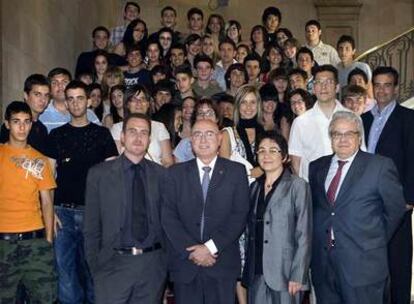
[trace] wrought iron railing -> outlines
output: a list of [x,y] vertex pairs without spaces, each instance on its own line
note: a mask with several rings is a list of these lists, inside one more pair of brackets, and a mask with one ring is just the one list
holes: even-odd
[[403,101],[413,96],[414,96],[414,27],[409,30],[394,38],[387,42],[370,49],[362,54],[356,59],[359,61],[365,62],[370,66],[372,70],[379,66],[392,66],[398,70],[400,74],[399,85],[400,97],[400,101]]

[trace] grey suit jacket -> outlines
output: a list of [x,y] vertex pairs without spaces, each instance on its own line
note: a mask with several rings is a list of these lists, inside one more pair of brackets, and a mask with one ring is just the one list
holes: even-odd
[[[91,168],[88,173],[85,206],[84,232],[85,242],[85,250],[86,258],[92,273],[94,273],[112,257],[115,252],[114,248],[119,248],[122,231],[122,221],[124,217],[126,200],[126,193],[124,183],[124,172],[122,162],[122,158],[118,157],[117,159],[101,163]],[[144,185],[146,196],[147,212],[149,227],[151,235],[155,235],[165,250],[164,240],[160,220],[160,213],[162,201],[161,188],[164,181],[165,169],[150,160],[143,159],[142,163],[145,169],[145,174]]]
[[[308,184],[302,179],[293,175],[287,170],[285,170],[277,187],[273,193],[268,204],[264,215],[263,254],[263,276],[268,286],[274,290],[279,291],[284,291],[288,290],[288,282],[293,281],[301,283],[306,290],[308,282],[308,271],[311,257],[312,211],[312,206],[310,188]],[[251,211],[249,216],[248,229],[248,241],[247,256],[243,279],[243,283],[247,286],[252,285],[255,272],[255,236],[256,212],[260,188],[260,184],[256,181],[251,188]]]
[[312,259],[311,263],[313,280],[316,284],[323,279],[328,257],[328,239],[331,227],[335,234],[335,254],[336,262],[341,269],[346,280],[352,286],[362,286],[376,283],[385,279],[388,275],[387,244],[396,230],[406,210],[402,187],[399,181],[397,170],[391,159],[359,151],[356,155],[338,192],[334,206],[329,205],[324,185],[333,155],[322,157],[310,164],[309,180],[312,191],[314,228],[313,229]]

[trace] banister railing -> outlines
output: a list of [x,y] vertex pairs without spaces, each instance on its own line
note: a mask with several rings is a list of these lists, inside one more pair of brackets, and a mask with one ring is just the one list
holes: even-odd
[[402,101],[414,96],[414,27],[407,31],[384,43],[370,49],[359,56],[358,56],[356,60],[366,62],[373,71],[376,67],[384,65],[396,68],[400,75],[399,84],[399,100]]

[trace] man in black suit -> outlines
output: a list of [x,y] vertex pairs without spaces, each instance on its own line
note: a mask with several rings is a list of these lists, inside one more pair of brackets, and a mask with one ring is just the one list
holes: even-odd
[[191,137],[192,145],[196,158],[190,161],[178,164],[169,169],[167,182],[165,186],[165,202],[162,209],[162,225],[167,237],[170,275],[174,283],[174,287],[177,304],[191,303],[204,304],[221,304],[234,303],[236,281],[241,272],[240,252],[238,240],[245,226],[249,207],[249,193],[247,177],[244,166],[217,156],[221,136],[217,124],[209,120],[200,120],[193,125]]
[[410,303],[411,295],[412,250],[412,227],[411,218],[414,200],[414,111],[400,106],[396,101],[398,94],[398,73],[393,67],[379,67],[374,70],[372,79],[374,95],[377,102],[376,106],[369,112],[362,115],[368,152],[385,156],[391,158],[397,168],[403,188],[407,209],[403,219],[389,245],[389,258],[391,289],[391,302],[404,304]]
[[142,114],[132,114],[126,118],[121,135],[121,141],[125,148],[124,153],[115,160],[102,163],[94,167],[89,171],[87,185],[84,232],[86,257],[93,275],[97,303],[119,304],[124,303],[141,303],[158,304],[161,300],[166,274],[166,265],[160,217],[161,195],[161,187],[164,176],[164,168],[144,158],[150,141],[151,122],[148,117]]
[[401,185],[398,179],[398,173],[391,159],[360,151],[363,131],[362,122],[358,116],[351,112],[340,111],[335,113],[329,126],[329,132],[334,154],[320,158],[310,164],[309,179],[312,192],[314,229],[313,230],[312,260],[311,264],[313,281],[318,304],[352,304],[356,303],[373,304],[384,303],[384,293],[387,287],[388,268],[387,255],[387,245],[405,214],[405,203]]

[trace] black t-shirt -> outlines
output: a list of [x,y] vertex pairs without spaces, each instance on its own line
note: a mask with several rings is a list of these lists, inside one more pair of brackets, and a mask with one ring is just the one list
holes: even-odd
[[[48,132],[46,126],[39,120],[32,122],[32,127],[28,136],[27,143],[32,147],[41,153],[46,156],[51,156],[48,153]],[[6,143],[9,139],[9,131],[3,123],[0,132],[0,143]]]
[[141,69],[139,72],[135,73],[124,72],[124,81],[127,89],[128,89],[135,85],[139,84],[143,85],[148,89],[152,88],[151,87],[152,83],[149,71],[145,69]]
[[57,172],[57,187],[54,200],[55,204],[71,204],[84,205],[86,182],[88,169],[110,157],[119,155],[114,141],[108,129],[91,123],[83,127],[75,127],[68,123],[52,130],[49,136],[49,153],[52,158],[56,160]]

